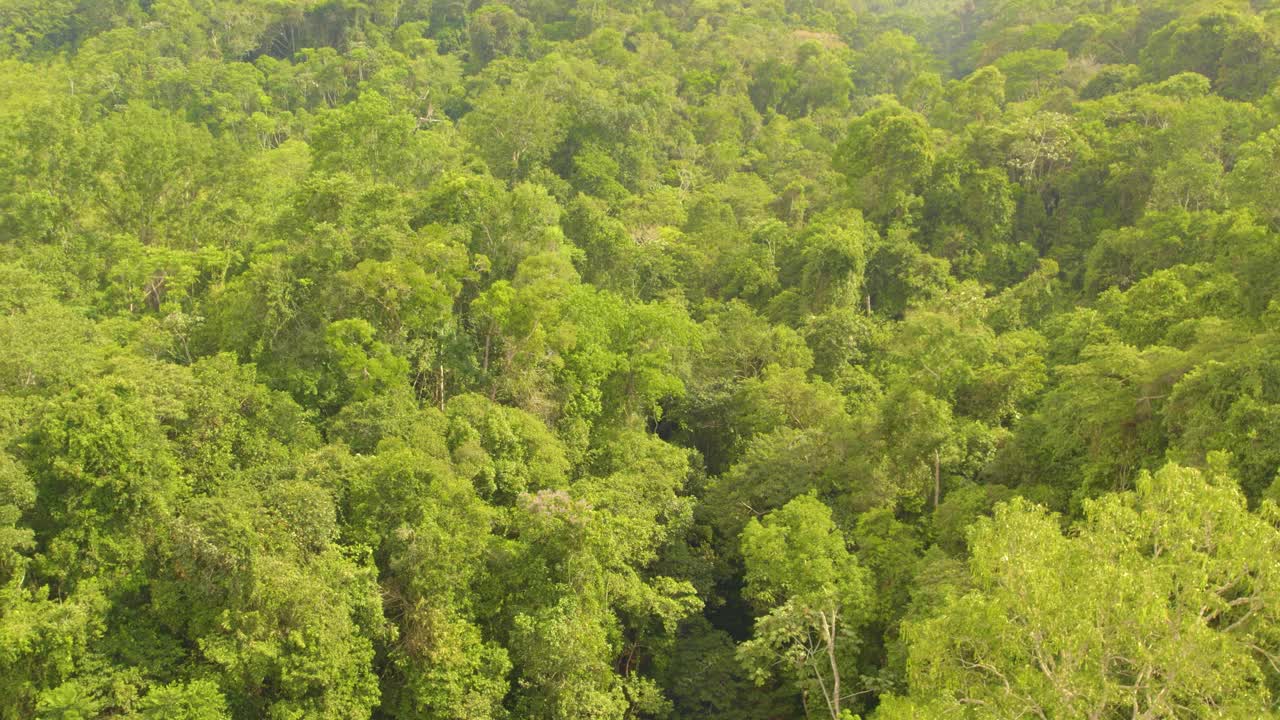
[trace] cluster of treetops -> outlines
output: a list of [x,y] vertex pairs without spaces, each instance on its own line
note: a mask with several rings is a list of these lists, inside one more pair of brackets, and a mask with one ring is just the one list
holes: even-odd
[[1261,0],[0,0],[0,719],[341,720],[1254,719],[1280,716],[1280,1]]

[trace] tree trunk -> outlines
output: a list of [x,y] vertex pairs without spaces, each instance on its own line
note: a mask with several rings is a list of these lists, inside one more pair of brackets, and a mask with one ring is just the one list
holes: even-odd
[[934,453],[934,495],[933,502],[934,508],[936,511],[940,503],[941,486],[940,475],[940,451],[935,448]]
[[829,621],[825,611],[819,611],[818,614],[823,626],[823,632],[829,665],[832,676],[832,687],[830,695],[827,699],[832,720],[839,720],[841,713],[841,678],[836,656],[836,650],[838,619],[838,611],[833,607]]
[[438,401],[439,409],[443,412],[445,409],[445,373],[443,364],[440,364],[438,370]]

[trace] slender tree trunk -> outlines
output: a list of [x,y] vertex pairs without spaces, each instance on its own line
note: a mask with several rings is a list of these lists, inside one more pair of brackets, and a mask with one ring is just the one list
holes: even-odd
[[934,453],[934,508],[936,511],[940,503],[941,486],[940,475],[940,450],[935,448]]
[[[841,696],[840,675],[836,665],[835,652],[835,639],[833,635],[829,640],[828,645],[828,654],[833,674],[832,701],[832,714],[833,720],[839,720],[841,713]],[[834,634],[834,625],[832,629]]]
[[832,687],[830,695],[827,699],[832,720],[839,720],[841,712],[841,684],[840,673],[837,661],[836,652],[838,617],[838,611],[833,607],[829,621],[825,611],[819,611],[818,614],[822,622],[828,662],[832,676]]
[[440,364],[438,368],[438,401],[439,409],[443,412],[445,409],[445,373],[443,364]]

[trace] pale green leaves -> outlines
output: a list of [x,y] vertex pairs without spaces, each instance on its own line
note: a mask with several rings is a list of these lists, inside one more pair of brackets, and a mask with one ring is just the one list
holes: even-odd
[[761,521],[753,518],[742,533],[742,551],[746,567],[746,596],[767,614],[757,619],[752,639],[740,646],[739,656],[759,684],[779,670],[800,689],[817,688],[833,719],[841,718],[841,706],[850,690],[841,679],[851,671],[851,653],[857,646],[856,628],[866,619],[869,602],[868,576],[846,545],[845,539],[833,523],[830,510],[813,496],[797,497]]
[[1065,537],[1056,518],[1021,500],[999,507],[993,519],[979,521],[971,531],[971,571],[977,590],[952,600],[932,619],[910,624],[905,631],[911,646],[909,669],[914,698],[963,717],[1010,717],[1021,713],[1049,717],[1102,717],[1131,710],[1141,717],[1184,718],[1206,717],[1255,718],[1268,713],[1280,620],[1275,611],[1280,575],[1273,559],[1280,545],[1273,506],[1252,515],[1217,455],[1206,472],[1171,465],[1139,478],[1136,490],[1086,504],[1086,520]]

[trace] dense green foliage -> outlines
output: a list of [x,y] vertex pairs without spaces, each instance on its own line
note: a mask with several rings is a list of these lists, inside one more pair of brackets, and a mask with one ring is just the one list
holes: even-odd
[[472,0],[0,0],[0,719],[758,720],[792,718],[1280,718],[1280,3],[1275,0]]

